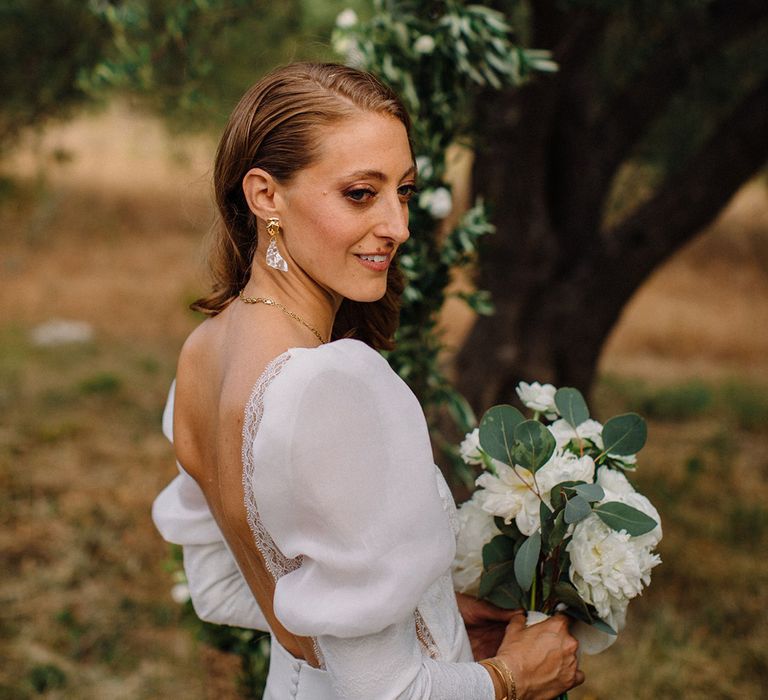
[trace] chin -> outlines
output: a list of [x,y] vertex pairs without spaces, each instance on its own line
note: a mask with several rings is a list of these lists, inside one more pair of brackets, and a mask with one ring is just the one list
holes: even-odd
[[351,301],[369,303],[378,301],[384,297],[387,289],[386,284],[379,287],[364,290],[360,289],[351,290],[345,297]]

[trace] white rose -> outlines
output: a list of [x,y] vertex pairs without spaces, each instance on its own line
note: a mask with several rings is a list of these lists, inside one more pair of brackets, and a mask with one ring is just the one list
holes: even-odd
[[546,384],[542,385],[537,382],[530,384],[524,382],[520,382],[516,389],[517,394],[524,405],[535,411],[558,415],[554,400],[556,389],[552,384]]
[[190,594],[188,586],[186,583],[178,583],[173,585],[170,592],[172,598],[176,603],[181,605],[190,600]]
[[426,190],[419,196],[419,206],[424,209],[428,210],[431,216],[435,219],[442,219],[450,214],[452,207],[452,198],[448,189],[444,187],[439,187],[433,190]]
[[434,51],[435,45],[435,41],[433,37],[428,35],[421,35],[414,44],[414,50],[420,54],[430,54]]
[[499,533],[493,521],[493,516],[482,509],[478,503],[475,494],[471,499],[460,506],[458,510],[458,515],[460,527],[457,539],[456,552],[452,566],[452,575],[455,589],[460,592],[476,596],[483,568],[482,557],[482,547]]
[[461,443],[459,448],[460,454],[464,462],[471,465],[482,465],[483,462],[480,450],[479,437],[479,429],[475,428],[472,432],[466,434],[464,439]]
[[351,27],[358,23],[358,17],[355,11],[350,8],[348,8],[339,13],[336,19],[336,26],[342,29],[352,28]]

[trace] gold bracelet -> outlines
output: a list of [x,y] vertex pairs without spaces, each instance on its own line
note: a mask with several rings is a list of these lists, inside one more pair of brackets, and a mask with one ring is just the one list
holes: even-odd
[[505,661],[500,656],[482,660],[481,664],[493,669],[498,675],[502,683],[502,687],[506,687],[506,696],[500,700],[518,700],[517,696],[516,683],[514,677]]

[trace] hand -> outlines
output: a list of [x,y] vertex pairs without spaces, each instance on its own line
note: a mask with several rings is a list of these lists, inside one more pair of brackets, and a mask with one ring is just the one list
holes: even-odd
[[579,670],[577,657],[578,643],[569,633],[569,617],[557,614],[546,620],[527,628],[523,615],[516,615],[511,618],[496,656],[504,660],[514,675],[520,700],[549,700],[584,682],[584,673]]
[[479,600],[471,596],[457,592],[456,597],[459,610],[466,627],[475,660],[479,660],[495,656],[504,636],[508,622],[516,615],[524,618],[522,610],[504,610],[484,601]]

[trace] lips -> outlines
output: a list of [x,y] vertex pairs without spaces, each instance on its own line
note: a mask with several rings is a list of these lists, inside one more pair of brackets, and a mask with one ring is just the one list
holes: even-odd
[[388,268],[390,262],[391,256],[390,254],[356,254],[357,258],[363,266],[370,270],[379,272],[384,271]]

